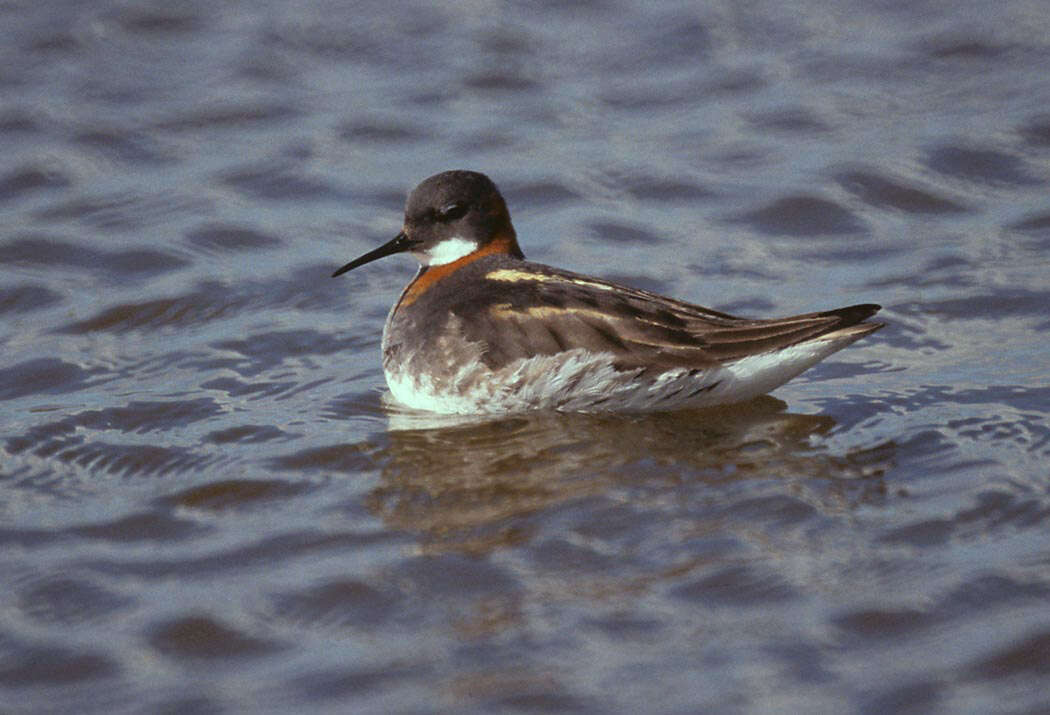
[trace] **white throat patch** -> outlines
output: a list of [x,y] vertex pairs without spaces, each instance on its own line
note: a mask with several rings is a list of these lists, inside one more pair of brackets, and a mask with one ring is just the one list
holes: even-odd
[[413,252],[414,256],[424,265],[443,265],[459,259],[477,250],[478,246],[477,242],[468,240],[459,236],[453,236],[436,244],[428,252]]

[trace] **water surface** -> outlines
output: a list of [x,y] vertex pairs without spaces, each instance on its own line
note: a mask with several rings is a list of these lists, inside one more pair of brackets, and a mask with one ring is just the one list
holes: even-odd
[[[1033,3],[862,3],[592,3],[8,3],[0,11],[0,708],[6,712],[1022,712],[1046,709],[1050,650],[1048,277],[1050,148],[1050,16]],[[453,167],[485,171],[502,187],[528,257],[745,315],[782,315],[861,302],[882,302],[888,326],[767,397],[738,407],[647,416],[542,414],[459,421],[420,419],[385,402],[378,347],[385,312],[415,268],[402,256],[329,280],[332,269],[395,235],[406,191],[428,175]]]

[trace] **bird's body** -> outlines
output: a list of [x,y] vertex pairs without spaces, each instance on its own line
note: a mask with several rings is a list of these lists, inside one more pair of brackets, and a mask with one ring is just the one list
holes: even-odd
[[383,367],[393,398],[409,407],[443,413],[505,413],[536,409],[575,411],[643,411],[706,406],[743,401],[770,391],[831,354],[883,325],[863,322],[880,308],[869,304],[772,320],[744,319],[647,292],[524,260],[502,198],[492,181],[475,172],[453,171],[432,176],[413,191],[406,206],[405,229],[394,240],[341,268],[335,275],[394,252],[411,251],[423,264],[389,313],[383,334]]

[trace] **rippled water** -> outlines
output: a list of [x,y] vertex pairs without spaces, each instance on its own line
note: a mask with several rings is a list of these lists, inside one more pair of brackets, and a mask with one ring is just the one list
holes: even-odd
[[[73,3],[12,1],[0,7],[0,704],[4,712],[612,712],[1026,712],[1050,708],[1049,363],[1050,251],[1050,15],[1040,3],[617,3]],[[432,172],[458,167],[485,171],[502,187],[529,257],[742,314],[781,315],[873,300],[890,325],[769,396],[737,408],[645,416],[526,415],[491,421],[422,420],[384,402],[378,343],[385,313],[415,266],[394,258],[330,281],[333,268],[394,235],[406,191]]]

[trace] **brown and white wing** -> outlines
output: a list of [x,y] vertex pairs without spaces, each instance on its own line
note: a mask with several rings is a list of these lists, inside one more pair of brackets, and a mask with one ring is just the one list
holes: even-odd
[[858,337],[883,326],[877,323],[860,323],[880,309],[877,305],[865,304],[771,320],[745,319],[646,292],[535,264],[521,262],[518,266],[491,271],[483,277],[489,286],[481,286],[483,299],[466,302],[461,308],[468,339],[485,344],[484,360],[492,368],[541,353],[551,355],[574,349],[609,353],[622,368],[654,366],[701,368],[715,366],[750,356],[774,351],[847,329]]

